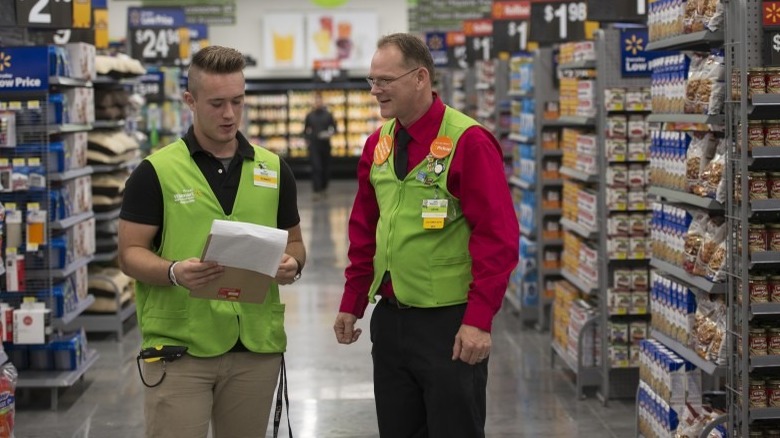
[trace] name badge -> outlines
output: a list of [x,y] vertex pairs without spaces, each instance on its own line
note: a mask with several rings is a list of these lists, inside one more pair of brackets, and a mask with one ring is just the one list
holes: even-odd
[[444,226],[445,220],[447,216],[448,206],[448,199],[427,199],[423,201],[422,209],[423,227],[425,229],[442,229]]
[[271,188],[278,189],[278,176],[277,172],[272,170],[260,168],[255,168],[254,170],[253,181],[255,186]]

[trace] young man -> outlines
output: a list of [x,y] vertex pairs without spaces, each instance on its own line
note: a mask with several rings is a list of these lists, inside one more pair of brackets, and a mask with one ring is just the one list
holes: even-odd
[[[206,437],[211,422],[214,437],[265,436],[275,388],[286,343],[283,321],[284,310],[277,284],[291,284],[301,272],[305,259],[293,173],[285,162],[271,152],[250,144],[238,130],[243,110],[245,90],[243,54],[230,48],[211,46],[196,52],[189,69],[188,88],[183,97],[193,114],[193,125],[184,137],[146,158],[127,180],[119,226],[119,261],[123,271],[137,280],[137,312],[144,348],[168,345],[188,347],[187,355],[173,362],[144,362],[143,377],[152,387],[146,388],[145,401],[146,433],[148,437]],[[224,269],[213,262],[201,262],[199,258],[214,219],[249,222],[288,230],[288,244],[275,279],[263,304],[250,304],[190,298],[188,291],[219,277]],[[256,181],[258,171],[265,177]]]
[[355,343],[362,331],[354,326],[370,302],[382,296],[371,317],[371,333],[375,397],[381,437],[484,437],[488,356],[491,348],[491,323],[501,305],[510,274],[518,261],[519,229],[503,167],[502,153],[497,140],[474,120],[444,105],[432,88],[433,61],[425,44],[411,34],[394,34],[381,38],[373,57],[368,80],[383,117],[391,120],[368,138],[358,166],[358,190],[349,223],[350,247],[345,289],[334,327],[338,343]]
[[320,92],[314,92],[314,109],[305,116],[304,134],[306,139],[311,167],[311,174],[313,193],[316,200],[326,193],[330,177],[331,145],[331,138],[338,130],[333,116],[324,105],[322,96]]

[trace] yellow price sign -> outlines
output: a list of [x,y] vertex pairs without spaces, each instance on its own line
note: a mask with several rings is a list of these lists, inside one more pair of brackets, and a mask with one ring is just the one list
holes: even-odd
[[73,28],[88,28],[92,27],[92,9],[91,0],[73,0],[72,6],[73,14]]

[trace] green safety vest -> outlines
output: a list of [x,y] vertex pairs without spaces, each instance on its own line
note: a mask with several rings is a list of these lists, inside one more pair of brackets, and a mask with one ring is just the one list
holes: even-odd
[[[479,123],[475,120],[447,106],[437,137],[445,136],[452,140],[452,150],[449,155],[431,164],[444,164],[444,170],[438,175],[428,167],[429,159],[422,160],[401,182],[396,176],[394,169],[394,147],[385,162],[373,164],[370,173],[370,180],[375,190],[380,212],[376,235],[376,251],[373,262],[374,276],[369,292],[369,300],[375,304],[375,295],[387,270],[391,273],[394,294],[400,302],[417,307],[440,307],[467,302],[467,295],[472,278],[471,269],[472,263],[468,247],[470,228],[463,215],[458,200],[447,190],[447,178],[451,161],[460,138],[466,129]],[[423,229],[423,201],[432,199],[448,199],[447,214],[443,229]],[[384,124],[380,132],[380,138],[385,135],[393,136],[395,124],[395,119]]]
[[[185,142],[180,139],[148,157],[158,176],[164,200],[164,216],[161,246],[154,252],[165,260],[182,260],[193,257],[200,257],[214,219],[240,221],[275,227],[279,200],[278,179],[280,167],[279,156],[254,145],[254,161],[243,160],[241,179],[232,213],[226,215],[204,176],[192,158]],[[230,350],[239,338],[248,350],[260,353],[284,352],[286,348],[286,336],[284,330],[284,305],[280,303],[278,286],[273,282],[263,305],[191,298],[184,287],[150,285],[139,281],[136,285],[137,315],[143,338],[142,348],[164,345],[187,346],[190,354],[199,357],[211,357],[223,354]],[[276,173],[276,189],[253,184],[255,168],[265,168]]]

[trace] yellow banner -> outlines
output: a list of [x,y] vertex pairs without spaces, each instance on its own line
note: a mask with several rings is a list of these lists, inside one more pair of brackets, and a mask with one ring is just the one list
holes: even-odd
[[91,0],[73,0],[72,8],[73,14],[73,28],[92,28],[92,9]]
[[183,27],[178,29],[180,42],[179,43],[179,58],[183,60],[188,60],[190,57],[190,43],[189,28]]
[[94,9],[94,17],[95,47],[98,49],[107,49],[109,45],[109,29],[108,31],[109,15],[107,9]]

